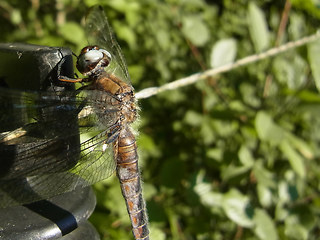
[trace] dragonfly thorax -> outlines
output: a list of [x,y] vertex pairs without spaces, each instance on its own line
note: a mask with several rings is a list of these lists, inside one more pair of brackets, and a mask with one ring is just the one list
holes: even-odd
[[95,74],[103,68],[108,66],[111,61],[111,54],[107,51],[103,49],[101,49],[97,46],[88,46],[82,49],[77,61],[77,69],[84,75],[89,76],[93,74]]

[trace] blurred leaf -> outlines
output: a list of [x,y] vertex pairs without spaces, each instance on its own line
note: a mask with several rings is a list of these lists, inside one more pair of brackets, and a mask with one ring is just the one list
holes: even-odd
[[261,184],[269,188],[275,188],[276,186],[276,182],[274,181],[274,177],[272,173],[273,172],[268,171],[263,165],[261,160],[257,161],[256,161],[253,168],[253,173],[259,185],[260,184]]
[[285,232],[287,236],[294,240],[308,240],[308,229],[304,226],[302,221],[299,219],[299,215],[295,214],[288,216],[285,220]]
[[182,21],[182,31],[186,38],[190,40],[194,45],[199,46],[203,46],[209,39],[209,32],[206,25],[201,18],[200,15],[191,15],[187,16],[183,16]]
[[[150,153],[151,153],[151,156],[159,157],[160,153],[159,150],[155,144],[153,139],[149,136],[146,134],[142,133],[138,136],[137,140],[139,145],[144,146],[141,149]],[[146,153],[141,153],[144,154]]]
[[251,151],[249,151],[249,150],[246,146],[242,145],[238,153],[238,156],[241,162],[244,166],[248,166],[249,167],[253,166],[254,162],[254,159],[251,153]]
[[255,121],[255,127],[257,131],[258,135],[260,139],[265,141],[269,141],[274,144],[276,144],[280,143],[283,139],[285,135],[285,133],[283,129],[276,124],[275,124],[273,120],[268,113],[267,113],[263,111],[259,111],[256,116]]
[[204,206],[210,207],[221,206],[223,198],[223,194],[219,193],[213,192],[211,184],[204,182],[205,172],[204,170],[200,170],[197,175],[196,179],[196,183],[193,190],[194,190],[197,195],[199,196],[200,200]]
[[150,226],[150,239],[157,240],[165,240],[166,238],[166,234],[160,229],[156,227],[152,224]]
[[246,196],[241,194],[238,190],[234,189],[233,189],[223,195],[222,207],[229,218],[241,226],[246,227],[252,227],[254,226],[253,217],[253,211],[249,204],[249,200]]
[[211,148],[213,149],[208,149],[208,151],[206,153],[208,158],[210,158],[216,161],[221,162],[223,161],[223,153],[222,149],[218,148]]
[[139,65],[132,65],[128,66],[128,69],[131,79],[133,85],[138,84],[138,83],[143,76],[144,74],[145,68],[143,66]]
[[293,0],[291,1],[293,6],[298,8],[306,10],[307,13],[319,18],[320,18],[320,12],[319,8],[320,4],[319,4],[318,0]]
[[273,195],[269,187],[266,185],[262,183],[258,182],[257,187],[257,192],[259,199],[260,204],[264,207],[269,207],[271,206],[273,202],[272,201],[272,195]]
[[284,84],[286,84],[289,88],[293,89],[297,89],[301,88],[301,87],[306,80],[307,66],[306,62],[299,56],[297,54],[291,55],[290,58],[278,57],[273,61],[273,69],[277,78],[277,80]]
[[137,46],[137,42],[136,35],[130,27],[121,25],[118,22],[114,24],[115,26],[115,28],[120,29],[117,32],[117,36],[118,38],[126,41],[129,45],[131,49],[135,49]]
[[297,189],[296,186],[290,186],[290,184],[288,182],[284,181],[280,181],[279,185],[278,186],[279,202],[289,204],[297,200],[299,196],[298,195]]
[[288,132],[286,135],[288,137],[285,137],[289,140],[290,144],[292,144],[305,158],[310,159],[314,158],[314,153],[312,149],[309,145],[308,143],[307,143],[303,140],[297,137],[291,133]]
[[305,20],[303,16],[294,12],[292,12],[289,17],[289,21],[290,21],[289,27],[290,35],[291,35],[293,39],[298,39],[302,37],[307,34],[307,30],[304,28],[305,22]]
[[278,236],[276,227],[273,221],[270,217],[265,210],[261,209],[255,209],[254,215],[254,219],[255,225],[254,230],[259,239],[264,240],[275,240],[279,239]]
[[76,44],[77,45],[82,43],[83,39],[85,39],[85,36],[83,28],[77,23],[73,22],[68,22],[61,26],[60,26],[59,30],[60,34],[64,36],[65,38],[66,39],[72,43]]
[[232,63],[235,59],[237,51],[236,41],[234,39],[230,38],[228,39],[223,39],[216,42],[212,49],[211,54],[210,61],[210,65],[212,68],[221,66],[230,63]]
[[211,186],[210,184],[206,183],[198,183],[194,188],[194,190],[197,194],[199,197],[201,202],[204,206],[211,207],[221,206],[223,198],[223,195],[220,193],[216,193],[212,191]]
[[231,164],[226,167],[226,168],[221,171],[221,174],[222,180],[226,182],[231,180],[232,178],[236,178],[242,175],[247,173],[251,168],[250,166],[235,166],[232,164]]
[[270,46],[269,33],[267,24],[263,11],[252,1],[250,1],[248,11],[248,24],[249,28],[250,36],[254,44],[254,45],[256,52],[260,52],[266,49]]
[[257,95],[256,90],[256,86],[249,84],[245,82],[240,84],[240,91],[242,95],[244,103],[248,104],[248,105],[253,107],[256,108],[260,107],[261,103],[261,101]]
[[202,124],[203,120],[203,116],[200,114],[196,112],[190,110],[189,112],[188,110],[184,118],[184,122],[186,122],[188,124],[192,126],[198,126]]
[[310,91],[307,90],[303,90],[299,92],[298,95],[300,99],[306,102],[316,103],[320,103],[320,95],[317,93]]
[[11,17],[10,15],[11,21],[12,23],[17,25],[17,24],[21,23],[22,19],[21,13],[19,9],[14,9],[11,13]]
[[143,195],[146,201],[150,200],[153,197],[158,193],[156,188],[152,184],[146,183],[144,182],[142,187],[143,189]]
[[290,144],[288,141],[282,141],[280,145],[280,148],[281,150],[288,159],[292,168],[300,177],[304,178],[306,175],[304,161],[303,159]]
[[313,77],[315,81],[315,84],[319,92],[320,90],[320,67],[319,69],[320,63],[320,40],[315,41],[315,42],[308,44],[308,57],[310,64],[312,72]]

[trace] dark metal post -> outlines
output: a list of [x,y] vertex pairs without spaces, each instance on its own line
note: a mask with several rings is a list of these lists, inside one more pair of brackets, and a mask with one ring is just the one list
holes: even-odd
[[[25,239],[34,240],[54,239],[69,240],[73,239],[92,240],[99,240],[97,232],[87,220],[93,211],[95,206],[95,196],[90,188],[85,188],[57,196],[51,199],[20,206],[11,207],[0,209],[0,239],[7,240]],[[51,81],[56,81],[57,77],[57,70],[61,71],[61,75],[73,77],[73,71],[72,54],[70,50],[65,48],[50,47],[16,43],[12,44],[0,44],[0,87],[13,88],[23,90],[45,91],[54,89],[59,91],[72,89],[71,85],[56,84]]]

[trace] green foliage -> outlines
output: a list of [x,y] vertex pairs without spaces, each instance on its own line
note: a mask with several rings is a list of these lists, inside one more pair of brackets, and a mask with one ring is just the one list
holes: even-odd
[[[229,72],[219,77],[210,78],[191,86],[163,93],[151,98],[140,101],[141,113],[138,142],[144,189],[151,226],[151,239],[293,239],[318,239],[319,231],[318,218],[320,199],[319,191],[320,169],[318,161],[320,153],[319,61],[319,41],[307,46]],[[87,0],[83,1],[44,1],[38,6],[19,1],[0,1],[1,41],[19,41],[56,46],[70,46],[76,53],[87,43],[80,23],[89,5],[102,4],[125,55],[135,89],[157,86],[208,68],[228,63],[285,42],[292,41],[314,33],[319,25],[319,8],[314,1],[294,1],[288,16],[288,23],[277,34],[284,8],[284,1],[243,0],[239,1],[226,0],[215,3],[201,0],[132,1],[128,0],[112,1]],[[130,226],[116,177],[95,185],[98,201],[97,208],[91,219],[104,239],[132,239]]]

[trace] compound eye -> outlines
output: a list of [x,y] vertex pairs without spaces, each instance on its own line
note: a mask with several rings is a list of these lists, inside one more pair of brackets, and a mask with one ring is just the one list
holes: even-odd
[[84,74],[85,74],[95,67],[101,60],[104,56],[102,52],[93,48],[88,48],[88,51],[87,49],[83,49],[77,61],[77,67],[80,72]]
[[82,57],[82,61],[89,64],[97,62],[97,63],[103,58],[103,54],[100,51],[96,50],[91,50],[89,51],[83,55],[80,57]]
[[107,58],[109,62],[110,62],[112,58],[111,55],[108,51],[103,49],[99,49],[100,52],[104,54],[105,54],[105,55]]

